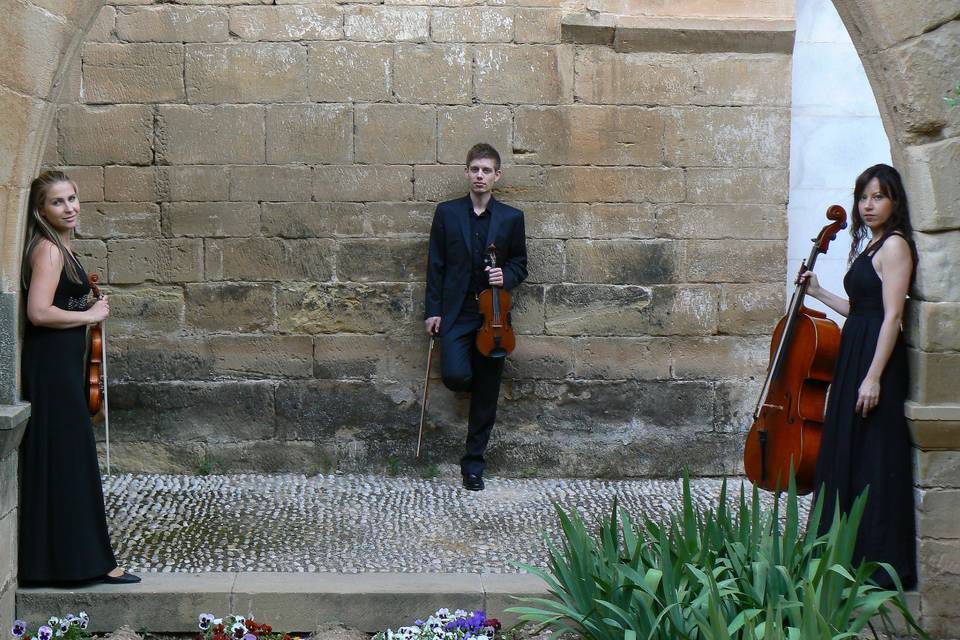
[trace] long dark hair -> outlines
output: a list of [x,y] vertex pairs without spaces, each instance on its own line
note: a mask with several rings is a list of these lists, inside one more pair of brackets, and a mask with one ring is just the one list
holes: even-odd
[[46,239],[55,245],[61,254],[68,279],[75,284],[83,284],[79,267],[66,248],[57,232],[41,214],[49,189],[56,183],[69,182],[79,195],[76,183],[61,171],[45,171],[32,181],[29,194],[25,247],[21,267],[21,281],[24,289],[29,288],[32,271],[31,254],[42,239]]
[[913,230],[910,220],[908,200],[899,171],[887,164],[876,164],[863,171],[856,180],[854,189],[850,233],[852,239],[848,263],[852,263],[859,254],[866,238],[868,229],[859,211],[860,199],[868,184],[876,177],[882,193],[892,201],[891,217],[883,230],[884,236],[896,231],[901,233],[909,245],[915,267],[917,262],[917,253],[913,239]]

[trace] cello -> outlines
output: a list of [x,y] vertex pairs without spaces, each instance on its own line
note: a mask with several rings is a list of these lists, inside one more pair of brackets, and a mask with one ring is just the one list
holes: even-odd
[[793,471],[798,496],[809,493],[814,489],[814,475],[818,456],[827,395],[833,375],[840,342],[840,327],[823,313],[803,306],[807,285],[799,276],[806,270],[812,271],[819,254],[826,253],[837,232],[846,227],[846,212],[840,205],[832,205],[826,212],[826,218],[832,222],[821,229],[807,260],[801,263],[795,289],[786,313],[777,323],[771,340],[770,361],[765,381],[753,413],[753,423],[746,439],[744,451],[744,466],[747,477],[754,485],[769,491],[785,490]]
[[[511,296],[502,287],[492,285],[487,289],[481,292],[477,297],[479,309],[484,318],[482,326],[477,330],[476,339],[477,350],[484,356],[492,358],[504,358],[514,350],[516,342],[509,315],[512,304]],[[487,264],[492,268],[496,268],[496,247],[492,243],[487,249]]]
[[[106,351],[105,320],[91,325],[88,330],[88,358],[86,370],[88,395],[88,409],[92,418],[103,416],[105,426],[106,448],[106,460],[107,474],[111,473],[110,455],[109,417],[108,413],[106,368],[107,364]],[[88,281],[95,299],[102,299],[102,293],[98,286],[99,278],[97,274],[93,273],[88,276]]]

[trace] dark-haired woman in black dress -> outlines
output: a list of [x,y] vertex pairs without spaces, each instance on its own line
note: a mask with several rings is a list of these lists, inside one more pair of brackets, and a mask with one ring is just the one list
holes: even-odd
[[[809,280],[807,293],[848,318],[843,327],[837,365],[828,401],[815,480],[825,499],[821,534],[831,527],[836,500],[844,512],[849,512],[855,498],[869,486],[869,496],[860,526],[854,559],[891,563],[907,590],[916,584],[916,556],[911,444],[904,412],[908,383],[907,356],[901,329],[901,321],[916,262],[907,198],[897,170],[884,164],[872,166],[859,176],[855,186],[851,233],[853,238],[849,270],[843,281],[848,300],[822,289],[811,271],[803,275]],[[872,578],[883,587],[893,585],[888,575],[881,569]],[[869,229],[869,240],[860,252]]]
[[139,582],[139,578],[119,568],[113,553],[107,527],[97,453],[88,409],[84,362],[87,325],[104,320],[110,312],[107,299],[89,300],[90,289],[84,270],[70,249],[71,236],[78,220],[80,209],[76,185],[62,172],[45,172],[33,181],[29,194],[27,236],[22,268],[27,314],[22,353],[22,382],[25,399],[31,401],[31,415],[22,446],[21,469],[19,580],[23,584],[74,584],[92,580],[114,583]]

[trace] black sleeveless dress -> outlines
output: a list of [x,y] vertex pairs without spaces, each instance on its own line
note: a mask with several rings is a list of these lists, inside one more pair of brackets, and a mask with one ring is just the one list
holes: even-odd
[[[827,406],[815,481],[825,492],[824,512],[819,531],[824,534],[832,523],[835,501],[839,497],[841,510],[849,511],[855,498],[869,485],[869,495],[859,532],[854,558],[890,563],[897,571],[905,589],[914,587],[917,579],[911,442],[904,412],[908,383],[907,353],[902,334],[898,336],[894,349],[881,377],[879,403],[865,418],[855,412],[859,389],[873,359],[883,318],[882,283],[871,261],[889,234],[860,254],[854,261],[844,279],[844,286],[850,302],[850,312],[843,326],[836,369]],[[892,585],[885,571],[879,571],[872,577],[882,586]]]
[[[22,350],[22,381],[24,397],[31,403],[31,414],[22,445],[19,556],[19,581],[24,584],[37,583],[55,584],[90,580],[104,575],[117,566],[111,545],[106,521],[101,479],[92,424],[88,410],[84,363],[87,328],[54,329],[32,325],[27,319]],[[82,285],[71,282],[62,269],[53,304],[63,310],[80,311],[90,307],[89,288],[81,265]]]

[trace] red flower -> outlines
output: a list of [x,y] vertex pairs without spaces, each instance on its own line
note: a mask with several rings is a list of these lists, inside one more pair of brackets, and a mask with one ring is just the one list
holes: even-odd
[[248,630],[252,630],[256,628],[256,623],[251,619],[249,619],[245,621],[245,625]]
[[488,618],[485,622],[486,626],[491,627],[498,632],[501,628],[501,624],[499,620],[495,618]]

